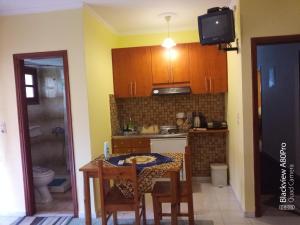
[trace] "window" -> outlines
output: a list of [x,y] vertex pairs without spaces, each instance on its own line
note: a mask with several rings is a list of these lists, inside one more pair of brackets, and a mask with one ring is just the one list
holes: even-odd
[[35,104],[39,104],[38,87],[37,73],[35,68],[25,67],[24,70],[25,91],[26,95],[27,103],[29,105]]

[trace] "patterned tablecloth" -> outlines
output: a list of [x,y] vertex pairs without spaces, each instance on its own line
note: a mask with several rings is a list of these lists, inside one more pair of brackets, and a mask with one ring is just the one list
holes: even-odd
[[[169,170],[170,171],[175,170],[179,170],[182,168],[183,160],[183,154],[181,153],[163,153],[160,155],[168,157],[172,160],[170,161],[172,162],[162,163],[158,165],[152,165],[148,167],[144,167],[139,173],[138,176],[139,188],[139,192],[143,193],[147,193],[151,192],[153,184],[153,179],[165,177]],[[125,197],[131,197],[132,195],[133,190],[132,186],[130,182],[125,180],[121,180],[121,181],[117,183],[117,185]],[[96,161],[100,159],[104,161],[104,166],[113,167],[117,166],[105,160],[103,155],[102,155],[94,160],[95,164],[97,162]],[[120,156],[120,154],[114,154],[110,157]],[[132,154],[129,155],[132,156]]]

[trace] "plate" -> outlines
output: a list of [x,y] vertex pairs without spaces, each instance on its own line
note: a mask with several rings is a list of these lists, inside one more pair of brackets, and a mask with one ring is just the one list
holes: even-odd
[[150,163],[156,160],[156,157],[152,156],[140,155],[142,156],[132,156],[126,159],[125,162],[128,163],[132,163],[134,159],[136,160],[136,164],[145,164]]

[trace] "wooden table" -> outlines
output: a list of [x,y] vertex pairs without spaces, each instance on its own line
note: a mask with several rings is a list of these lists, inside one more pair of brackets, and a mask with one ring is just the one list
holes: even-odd
[[[85,216],[85,224],[87,225],[91,225],[91,210],[90,187],[90,178],[97,178],[98,176],[98,170],[97,165],[95,159],[90,162],[79,169],[79,170],[83,172],[84,184],[84,194]],[[183,154],[181,153],[165,153],[161,155],[170,156],[176,156],[176,162],[171,165],[167,163],[165,167],[164,166],[160,167],[165,170],[164,171],[163,175],[160,177],[166,177],[170,178],[171,182],[179,185],[180,173],[182,166]],[[171,212],[172,216],[171,217],[172,225],[177,225],[177,221],[178,203],[171,204]],[[155,166],[155,170],[159,170],[160,166]],[[102,157],[104,156],[99,156]]]

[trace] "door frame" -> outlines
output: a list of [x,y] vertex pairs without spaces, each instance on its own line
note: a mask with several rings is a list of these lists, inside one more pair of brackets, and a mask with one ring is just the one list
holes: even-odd
[[67,50],[62,50],[58,51],[38,52],[29,53],[14,54],[13,57],[15,76],[16,92],[18,113],[19,129],[21,153],[23,177],[25,201],[26,215],[30,216],[36,213],[34,198],[33,175],[32,168],[32,164],[30,148],[30,141],[28,125],[28,115],[24,82],[24,76],[22,76],[22,68],[24,65],[24,59],[33,58],[33,59],[56,58],[63,58],[65,89],[66,105],[67,127],[66,127],[68,134],[68,149],[70,164],[70,172],[72,191],[73,212],[75,217],[78,217],[78,205],[76,181],[75,159],[74,154],[73,134],[72,121],[71,104],[70,91],[69,76],[68,59]]
[[261,45],[265,45],[291,43],[300,42],[300,35],[287,35],[283,36],[279,36],[259,37],[251,38],[251,49],[252,71],[252,93],[253,115],[253,141],[254,149],[253,147],[254,157],[254,172],[255,194],[255,216],[258,217],[262,216],[261,205],[261,159],[259,149],[259,135],[258,100],[258,92],[257,87],[258,83],[257,78],[257,46]]

